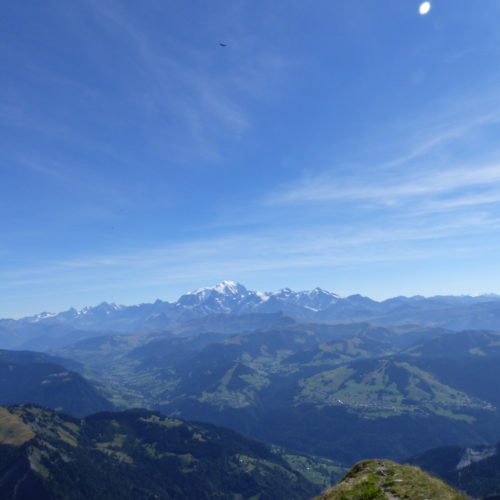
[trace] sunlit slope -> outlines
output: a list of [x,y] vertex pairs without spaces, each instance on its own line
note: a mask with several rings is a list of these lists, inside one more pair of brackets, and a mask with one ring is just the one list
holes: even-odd
[[302,379],[299,383],[300,391],[296,396],[297,402],[314,404],[320,406],[343,406],[350,409],[363,410],[366,417],[399,415],[410,413],[425,415],[431,413],[459,419],[468,419],[467,415],[461,412],[472,409],[492,409],[491,405],[485,402],[471,397],[464,393],[442,383],[430,373],[417,367],[404,358],[395,358],[365,360],[351,363]]
[[468,498],[436,478],[430,476],[416,467],[405,466],[386,460],[366,460],[354,466],[339,484],[327,491],[315,500],[393,500],[400,499],[423,500],[464,500]]

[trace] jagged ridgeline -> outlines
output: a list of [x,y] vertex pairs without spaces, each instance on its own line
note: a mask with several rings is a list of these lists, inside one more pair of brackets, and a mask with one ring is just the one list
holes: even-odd
[[82,419],[69,417],[32,405],[8,407],[0,407],[0,498],[7,500],[111,499],[255,499],[266,500],[311,498],[317,491],[317,487],[291,468],[282,457],[274,453],[265,445],[246,438],[230,430],[168,418],[146,410],[101,413]]
[[416,467],[405,466],[386,460],[366,460],[355,465],[342,480],[339,484],[327,491],[315,500],[395,500],[400,499],[423,500],[465,500],[469,498],[437,479],[430,476]]
[[[0,319],[0,347],[10,349],[48,350],[61,348],[79,341],[100,335],[115,333],[134,333],[156,329],[169,329],[181,333],[191,330],[215,331],[211,327],[221,328],[221,323],[225,321],[224,332],[248,331],[285,323],[288,319],[264,315],[286,315],[307,322],[369,322],[381,325],[414,324],[445,328],[453,330],[478,329],[500,330],[500,296],[494,295],[476,296],[396,297],[379,302],[360,295],[354,295],[342,298],[334,293],[317,288],[313,290],[296,292],[287,288],[272,292],[252,291],[237,283],[226,281],[214,287],[206,287],[184,294],[174,303],[158,300],[153,303],[128,306],[104,303],[94,307],[86,307],[78,311],[73,308],[60,313],[43,313],[17,320]],[[205,317],[215,316],[205,322]]]

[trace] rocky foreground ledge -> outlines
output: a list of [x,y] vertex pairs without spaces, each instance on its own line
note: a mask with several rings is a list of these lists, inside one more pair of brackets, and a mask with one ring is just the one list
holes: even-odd
[[314,500],[401,500],[405,499],[418,500],[466,500],[470,498],[460,493],[440,480],[430,476],[417,467],[400,465],[389,460],[365,460],[355,465],[336,486],[326,491]]

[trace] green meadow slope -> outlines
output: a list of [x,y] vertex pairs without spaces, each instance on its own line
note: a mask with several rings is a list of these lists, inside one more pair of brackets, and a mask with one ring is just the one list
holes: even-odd
[[465,500],[469,498],[441,481],[428,475],[417,467],[405,466],[386,460],[367,460],[356,464],[336,486],[328,490],[314,500],[401,500],[405,499],[412,500]]

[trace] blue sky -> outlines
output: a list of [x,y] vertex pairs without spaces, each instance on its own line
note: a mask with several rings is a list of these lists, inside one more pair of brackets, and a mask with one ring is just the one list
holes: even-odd
[[0,170],[0,317],[16,317],[45,310],[56,311],[108,301],[127,304],[175,298],[182,292],[228,279],[242,282],[251,289],[308,288],[319,286],[343,295],[360,293],[379,299],[396,295],[500,292],[500,30],[500,5],[497,0],[435,0],[428,16],[419,15],[419,0],[355,0],[193,1],[4,0],[0,20]]

